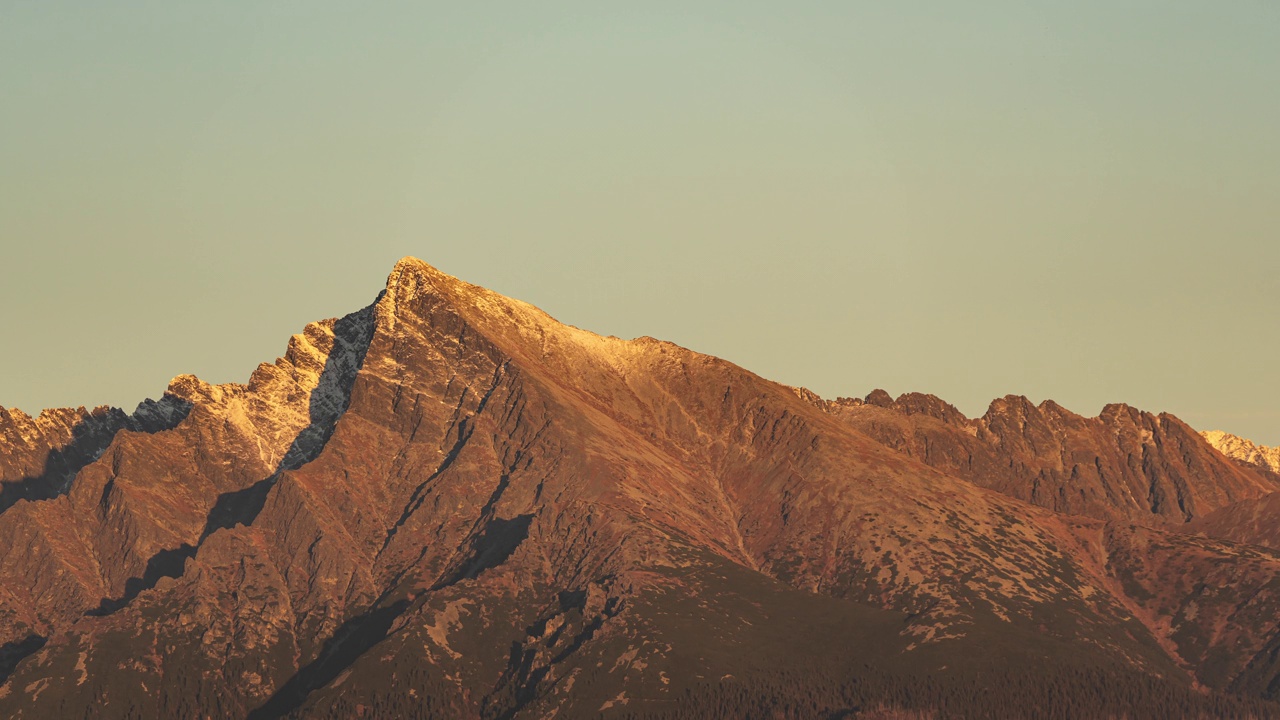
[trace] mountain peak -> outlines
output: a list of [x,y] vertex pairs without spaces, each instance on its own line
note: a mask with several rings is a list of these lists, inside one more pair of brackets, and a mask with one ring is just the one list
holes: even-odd
[[440,281],[451,280],[457,283],[457,279],[442,272],[424,261],[407,255],[396,263],[387,279],[384,295],[390,298],[394,306],[398,300],[412,298],[426,288],[434,288]]
[[1220,430],[1212,430],[1200,433],[1207,442],[1220,452],[1231,458],[1275,472],[1280,473],[1280,447],[1270,447],[1259,445],[1247,439]]
[[387,280],[386,288],[379,296],[377,303],[379,316],[389,320],[389,327],[394,327],[396,317],[406,312],[422,313],[422,299],[429,296],[445,302],[466,319],[475,321],[479,315],[500,316],[529,318],[535,315],[538,325],[552,319],[533,306],[507,297],[477,285],[473,285],[441,271],[422,260],[408,255],[397,262]]
[[418,268],[433,272],[439,273],[440,271],[433,266],[421,259],[413,256],[404,256],[397,261],[393,269],[393,272],[409,268]]
[[414,257],[405,257],[397,263],[375,305],[378,328],[392,334],[402,331],[405,325],[419,329],[448,327],[471,338],[481,337],[508,355],[528,358],[539,364],[552,355],[562,368],[572,365],[581,367],[599,363],[612,367],[627,364],[638,348],[653,344],[600,335],[559,321],[535,306],[449,275]]
[[458,279],[441,271],[423,260],[412,256],[405,256],[395,263],[388,280],[386,288],[390,289],[406,277],[447,279],[456,282],[460,282]]
[[891,408],[893,403],[893,398],[887,391],[877,388],[872,391],[865,396],[864,401],[867,404],[873,405],[885,408]]

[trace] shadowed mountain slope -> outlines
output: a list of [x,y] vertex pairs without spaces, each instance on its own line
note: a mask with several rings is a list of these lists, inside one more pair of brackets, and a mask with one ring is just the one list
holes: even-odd
[[[275,365],[261,365],[247,385],[210,386],[188,376],[175,379],[164,401],[190,408],[173,427],[118,431],[57,496],[21,500],[0,514],[0,621],[11,674],[0,688],[0,711],[11,717],[487,718],[841,716],[904,709],[944,717],[1265,717],[1280,668],[1268,663],[1280,610],[1280,557],[1265,550],[1122,522],[1143,507],[1184,517],[1268,490],[1267,480],[1227,463],[1199,468],[1179,444],[1183,466],[1209,473],[1181,476],[1105,520],[1063,515],[988,488],[1001,484],[889,443],[848,416],[724,361],[648,338],[626,341],[563,326],[535,308],[452,278],[415,259],[404,259],[372,306],[345,318],[310,325]],[[1118,411],[1113,425],[1132,429],[1141,444],[1204,442],[1178,422]],[[49,431],[48,448],[67,441],[67,430]]]

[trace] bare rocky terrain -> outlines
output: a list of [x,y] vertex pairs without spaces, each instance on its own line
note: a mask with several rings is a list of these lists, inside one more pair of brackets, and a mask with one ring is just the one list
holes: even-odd
[[259,365],[246,384],[212,385],[186,375],[131,414],[112,409],[0,413],[0,714],[14,718],[575,718],[598,717],[1259,718],[1280,716],[1280,555],[1274,534],[1280,478],[1270,467],[1229,457],[1179,419],[1113,404],[1093,419],[1017,397],[1002,398],[977,420],[926,394],[829,400],[761,378],[725,361],[657,340],[600,337],[407,257],[371,305],[345,317],[308,325],[276,363]]
[[1232,459],[1273,472],[1280,473],[1280,448],[1274,447],[1260,446],[1245,438],[1220,431],[1206,431],[1201,434],[1213,447]]

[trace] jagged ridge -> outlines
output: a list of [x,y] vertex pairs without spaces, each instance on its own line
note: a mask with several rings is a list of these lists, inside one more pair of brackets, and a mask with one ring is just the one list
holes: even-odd
[[1263,468],[1274,473],[1280,473],[1280,448],[1258,445],[1247,439],[1217,430],[1201,432],[1202,436],[1215,448],[1227,456],[1245,463]]
[[1228,461],[1195,431],[1173,415],[1148,413],[1123,404],[1108,404],[1095,419],[1074,414],[1049,399],[1037,406],[1021,395],[994,400],[984,416],[971,420],[945,401],[930,395],[909,392],[895,399],[879,389],[862,400],[846,398],[828,402],[814,396],[808,399],[875,440],[953,475],[1056,511],[1104,519],[1182,523],[1230,504],[1280,490],[1280,476]]

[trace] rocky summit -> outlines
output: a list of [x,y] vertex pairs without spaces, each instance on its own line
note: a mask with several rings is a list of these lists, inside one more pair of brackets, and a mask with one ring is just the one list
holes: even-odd
[[1274,466],[1229,451],[1176,418],[1112,404],[1094,419],[1011,395],[974,420],[928,394],[827,400],[664,341],[602,337],[558,322],[534,307],[460,281],[410,257],[397,264],[374,303],[349,315],[308,325],[275,363],[259,365],[245,384],[212,385],[186,375],[132,413],[110,408],[0,413],[0,711],[6,718],[910,718],[1280,718],[1280,479]]

